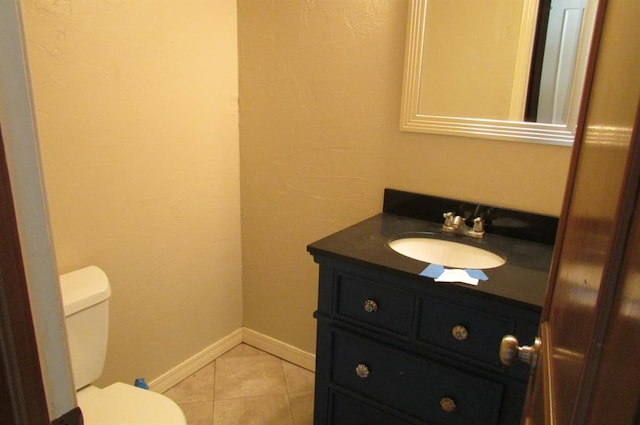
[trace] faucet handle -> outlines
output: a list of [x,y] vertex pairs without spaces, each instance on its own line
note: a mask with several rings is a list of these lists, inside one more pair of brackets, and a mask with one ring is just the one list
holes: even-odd
[[445,212],[444,214],[443,212],[444,224],[446,226],[452,226],[454,218],[454,213],[452,212]]
[[484,232],[484,229],[483,218],[479,217],[475,217],[473,223],[473,232],[482,233]]

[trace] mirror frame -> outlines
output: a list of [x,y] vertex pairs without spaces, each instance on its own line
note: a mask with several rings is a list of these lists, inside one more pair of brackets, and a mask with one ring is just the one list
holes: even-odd
[[[400,121],[400,130],[404,131],[469,137],[567,146],[573,146],[582,90],[584,84],[586,65],[590,42],[580,46],[581,52],[577,65],[578,72],[575,78],[573,92],[566,125],[476,118],[457,117],[420,114],[418,109],[420,94],[420,84],[422,69],[427,6],[428,0],[411,0],[409,5],[407,35],[405,50],[405,62]],[[534,20],[537,15],[537,0],[527,0],[523,16],[523,22]],[[590,18],[595,7],[588,7],[585,13],[585,20]],[[592,29],[581,35],[581,38],[591,40]],[[524,40],[525,45],[533,41]]]

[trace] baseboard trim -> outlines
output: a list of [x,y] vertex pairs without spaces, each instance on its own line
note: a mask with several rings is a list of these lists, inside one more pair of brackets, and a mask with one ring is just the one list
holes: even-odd
[[315,355],[292,346],[281,341],[258,332],[248,328],[242,328],[242,342],[264,351],[282,359],[311,371],[315,371]]
[[240,343],[245,343],[282,359],[311,371],[315,371],[315,355],[297,348],[281,341],[248,328],[240,328],[186,360],[160,376],[152,380],[148,383],[151,390],[159,393],[163,393],[200,369],[216,359]]
[[151,390],[161,393],[169,389],[217,358],[243,341],[243,329],[239,328],[230,334],[186,360],[160,376],[154,379],[148,383]]

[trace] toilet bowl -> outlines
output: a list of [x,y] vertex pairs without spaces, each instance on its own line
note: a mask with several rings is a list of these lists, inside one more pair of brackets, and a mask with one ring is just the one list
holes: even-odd
[[186,424],[183,413],[175,403],[163,395],[122,383],[115,383],[102,389],[92,386],[86,387],[77,393],[78,403],[82,411],[85,425],[137,424],[141,425]]
[[95,266],[91,266],[60,276],[60,281],[71,364],[78,403],[83,415],[84,425],[186,425],[186,419],[180,407],[174,402],[161,394],[119,382],[100,389],[90,384],[102,374],[106,354],[108,330],[108,301],[111,291],[107,276],[102,270]]

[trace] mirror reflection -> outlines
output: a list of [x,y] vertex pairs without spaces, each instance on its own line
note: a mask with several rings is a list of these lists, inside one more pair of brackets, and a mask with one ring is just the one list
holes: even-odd
[[474,137],[492,137],[562,144],[572,143],[583,84],[595,13],[595,0],[412,0],[407,45],[407,57],[401,126],[403,130],[455,134],[461,132]]

